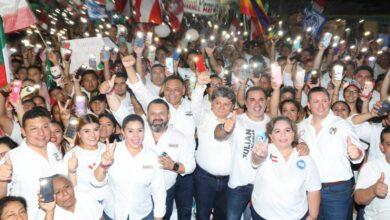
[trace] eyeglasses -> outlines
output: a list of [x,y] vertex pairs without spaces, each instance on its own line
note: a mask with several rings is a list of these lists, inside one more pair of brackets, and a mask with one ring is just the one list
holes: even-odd
[[353,95],[356,95],[360,92],[351,90],[349,91],[344,92],[347,94]]

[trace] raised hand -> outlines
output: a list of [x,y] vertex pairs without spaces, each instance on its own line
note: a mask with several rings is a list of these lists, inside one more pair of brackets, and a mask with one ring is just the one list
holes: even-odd
[[232,114],[232,116],[228,118],[225,122],[223,126],[224,131],[227,133],[233,132],[232,131],[236,122],[236,120],[237,114],[235,110]]
[[12,163],[10,159],[8,154],[6,154],[5,159],[5,164],[4,162],[1,166],[0,164],[0,181],[10,181],[12,178],[13,168]]
[[108,140],[106,140],[106,149],[104,153],[103,153],[101,157],[101,161],[100,166],[104,168],[104,169],[108,169],[113,163],[114,161],[114,154],[116,146],[116,140],[113,144],[109,144]]
[[209,84],[211,80],[210,79],[210,75],[209,77],[208,73],[204,72],[206,73],[200,73],[197,78],[197,84],[202,86],[205,85]]
[[268,144],[266,143],[261,142],[263,141],[258,141],[255,145],[252,150],[252,158],[254,163],[258,164],[266,158],[268,154]]
[[144,50],[144,47],[146,46],[140,47],[139,47],[136,45],[134,45],[133,49],[134,51],[137,55],[137,57],[141,57]]
[[62,122],[68,122],[70,118],[70,111],[69,107],[70,103],[70,99],[68,99],[65,104],[66,105],[61,105],[63,104],[59,101],[57,102],[59,107],[60,113],[60,117]]
[[133,57],[135,56],[130,55],[122,57],[121,61],[122,61],[123,66],[126,68],[133,67],[133,66],[136,62],[136,59]]
[[347,151],[348,155],[352,160],[356,160],[360,158],[361,154],[361,150],[355,145],[351,142],[351,138],[349,136],[347,139]]
[[113,75],[110,80],[107,81],[107,80],[102,83],[99,87],[99,92],[102,94],[106,94],[110,92],[114,88],[114,84],[116,76],[117,75]]
[[68,173],[75,173],[77,172],[78,164],[78,159],[74,150],[73,149],[71,157],[68,160]]
[[374,186],[373,184],[373,189],[376,196],[380,198],[385,198],[387,196],[388,190],[388,185],[384,182],[385,180],[385,176],[384,172],[382,172],[380,177],[375,184]]
[[212,47],[207,47],[206,45],[205,50],[206,54],[210,57],[211,55],[212,57],[215,49],[215,47],[210,48]]

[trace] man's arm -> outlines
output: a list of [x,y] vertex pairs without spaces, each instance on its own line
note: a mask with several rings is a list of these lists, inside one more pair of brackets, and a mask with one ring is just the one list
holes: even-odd
[[309,219],[317,219],[319,213],[320,201],[321,194],[319,190],[315,191],[308,192],[307,196],[309,212]]

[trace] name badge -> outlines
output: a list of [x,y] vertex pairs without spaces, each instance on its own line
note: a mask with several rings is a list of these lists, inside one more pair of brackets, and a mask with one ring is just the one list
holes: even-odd
[[296,164],[299,169],[304,170],[306,166],[306,164],[304,160],[299,160],[299,162],[298,160]]
[[169,144],[168,147],[173,148],[178,148],[178,144]]
[[184,114],[187,116],[193,116],[193,113],[190,111],[189,111]]
[[54,153],[53,155],[56,161],[61,161],[61,158],[59,154],[58,153]]
[[151,165],[143,165],[142,168],[145,169],[151,169],[154,167]]

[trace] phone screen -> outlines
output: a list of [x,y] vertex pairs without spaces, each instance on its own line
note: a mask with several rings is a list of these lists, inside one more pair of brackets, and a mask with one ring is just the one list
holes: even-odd
[[196,61],[196,67],[198,72],[202,72],[206,71],[206,68],[203,56],[200,54],[195,58],[197,58]]
[[46,178],[41,178],[39,179],[40,185],[40,193],[43,198],[45,202],[46,203],[54,201],[54,195],[53,182],[53,178],[51,177],[44,177]]

